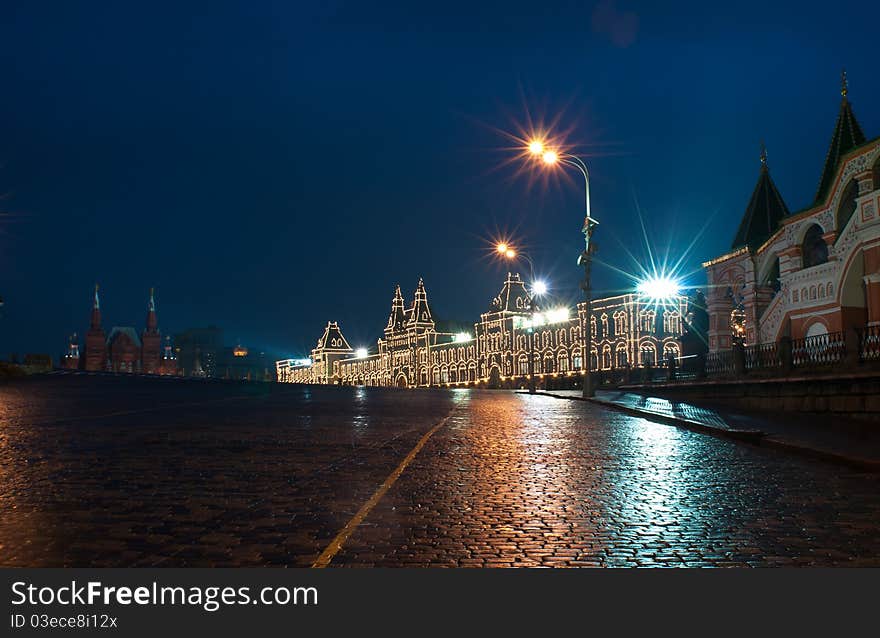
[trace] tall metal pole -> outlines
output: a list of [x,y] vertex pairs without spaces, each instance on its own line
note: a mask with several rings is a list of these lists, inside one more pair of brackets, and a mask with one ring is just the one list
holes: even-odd
[[581,287],[585,295],[585,324],[583,329],[584,335],[584,355],[583,359],[584,371],[584,378],[582,396],[587,399],[595,396],[591,372],[591,357],[593,340],[592,331],[591,284],[591,273],[592,257],[595,247],[591,242],[592,235],[596,225],[596,221],[587,217],[583,230],[585,237],[586,247],[579,259],[579,263],[583,266],[584,274]]
[[585,295],[585,306],[584,347],[583,363],[584,369],[583,398],[589,398],[595,395],[591,375],[592,330],[591,287],[591,273],[592,257],[596,247],[592,242],[592,235],[598,223],[591,215],[589,171],[585,163],[579,158],[573,155],[567,154],[561,157],[561,162],[568,166],[578,169],[583,175],[585,182],[585,218],[582,230],[585,240],[585,248],[579,257],[578,262],[584,269],[584,277],[581,283],[581,287]]
[[529,367],[528,369],[529,373],[529,394],[536,394],[536,388],[534,372],[535,338],[535,334],[534,327],[529,327],[528,331],[530,336],[530,344]]

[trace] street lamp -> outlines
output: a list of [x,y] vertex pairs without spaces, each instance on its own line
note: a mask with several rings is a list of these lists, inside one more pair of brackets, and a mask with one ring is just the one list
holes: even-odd
[[528,372],[529,372],[529,394],[536,394],[535,371],[535,328],[537,316],[539,309],[536,301],[536,297],[543,295],[547,289],[546,283],[542,281],[535,281],[527,291],[530,315],[527,331],[529,335],[530,348]]
[[592,384],[590,367],[592,346],[591,315],[591,274],[592,258],[596,249],[592,241],[592,236],[598,221],[592,218],[590,208],[590,186],[589,171],[585,163],[578,157],[568,153],[560,152],[547,148],[541,140],[533,140],[528,145],[529,153],[540,160],[545,166],[552,167],[559,165],[577,169],[583,176],[585,183],[585,218],[582,230],[585,241],[585,248],[578,258],[578,264],[583,267],[584,275],[581,285],[585,295],[585,324],[583,329],[584,339],[584,350],[583,363],[584,367],[583,398],[593,397],[595,393]]
[[642,296],[656,302],[660,302],[667,301],[676,297],[680,294],[681,285],[675,278],[660,274],[662,275],[652,275],[638,282],[636,288],[637,292]]
[[[535,332],[534,328],[537,321],[539,308],[536,302],[536,298],[546,294],[548,290],[548,284],[543,280],[535,279],[535,272],[534,265],[530,257],[524,253],[518,253],[504,241],[496,245],[497,253],[508,259],[522,258],[529,264],[531,284],[525,288],[528,298],[530,316],[526,329],[529,335],[530,350],[528,371],[529,375],[529,394],[535,394],[536,390],[534,370],[535,348]],[[539,151],[544,148],[541,142],[534,142],[529,147],[540,145]]]

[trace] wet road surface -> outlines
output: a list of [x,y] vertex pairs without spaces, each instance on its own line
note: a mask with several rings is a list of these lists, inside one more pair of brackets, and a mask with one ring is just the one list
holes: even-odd
[[[309,566],[372,499],[376,500],[328,561],[331,566],[880,565],[880,480],[877,476],[654,423],[582,402],[493,391],[416,391],[56,375],[0,386],[0,566]],[[431,430],[442,423],[378,500],[377,490]]]

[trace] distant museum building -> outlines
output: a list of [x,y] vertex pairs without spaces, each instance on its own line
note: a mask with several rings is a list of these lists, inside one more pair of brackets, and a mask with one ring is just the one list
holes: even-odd
[[[529,357],[533,357],[535,375],[541,384],[563,385],[568,378],[572,383],[583,374],[584,346],[581,336],[586,321],[584,305],[578,305],[576,317],[570,317],[567,309],[545,310],[537,314],[532,309],[532,300],[519,274],[508,274],[499,294],[473,326],[473,334],[438,331],[428,300],[424,283],[420,278],[411,304],[406,306],[399,285],[395,292],[383,337],[377,340],[377,352],[360,357],[346,340],[337,322],[328,322],[308,360],[287,359],[276,362],[278,382],[413,387],[452,387],[459,386],[520,387],[526,385],[530,374]],[[687,300],[680,296],[660,305],[634,294],[627,294],[593,301],[590,322],[593,338],[590,360],[591,370],[622,370],[640,366],[662,365],[669,356],[680,357],[680,343]]]
[[68,349],[61,362],[62,368],[121,373],[137,373],[163,375],[177,375],[176,355],[167,336],[163,347],[158,325],[154,293],[151,288],[148,304],[145,328],[139,335],[135,328],[127,326],[113,327],[108,336],[103,329],[98,287],[96,284],[92,305],[90,326],[85,339],[85,356],[80,356],[79,342],[76,333],[70,338]]
[[729,252],[703,264],[708,280],[709,346],[711,351],[729,350],[738,338],[746,345],[777,342],[782,338],[805,339],[880,326],[880,149],[880,137],[867,141],[849,102],[846,77],[844,73],[840,110],[812,206],[791,214],[770,176],[766,153],[762,150],[759,178]]

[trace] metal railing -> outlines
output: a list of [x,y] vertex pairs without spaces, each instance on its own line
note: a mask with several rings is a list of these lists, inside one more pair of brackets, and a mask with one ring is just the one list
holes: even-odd
[[860,358],[860,362],[880,360],[880,325],[874,325],[872,326],[866,326],[864,330],[860,332],[859,338]]
[[782,367],[782,361],[780,357],[778,343],[764,343],[750,346],[744,348],[744,365],[745,369],[750,371],[765,370],[772,370]]
[[792,340],[792,363],[794,367],[805,367],[831,365],[842,362],[845,358],[846,351],[845,335],[842,331]]
[[708,353],[705,358],[705,374],[708,376],[717,376],[734,375],[733,351],[728,350]]

